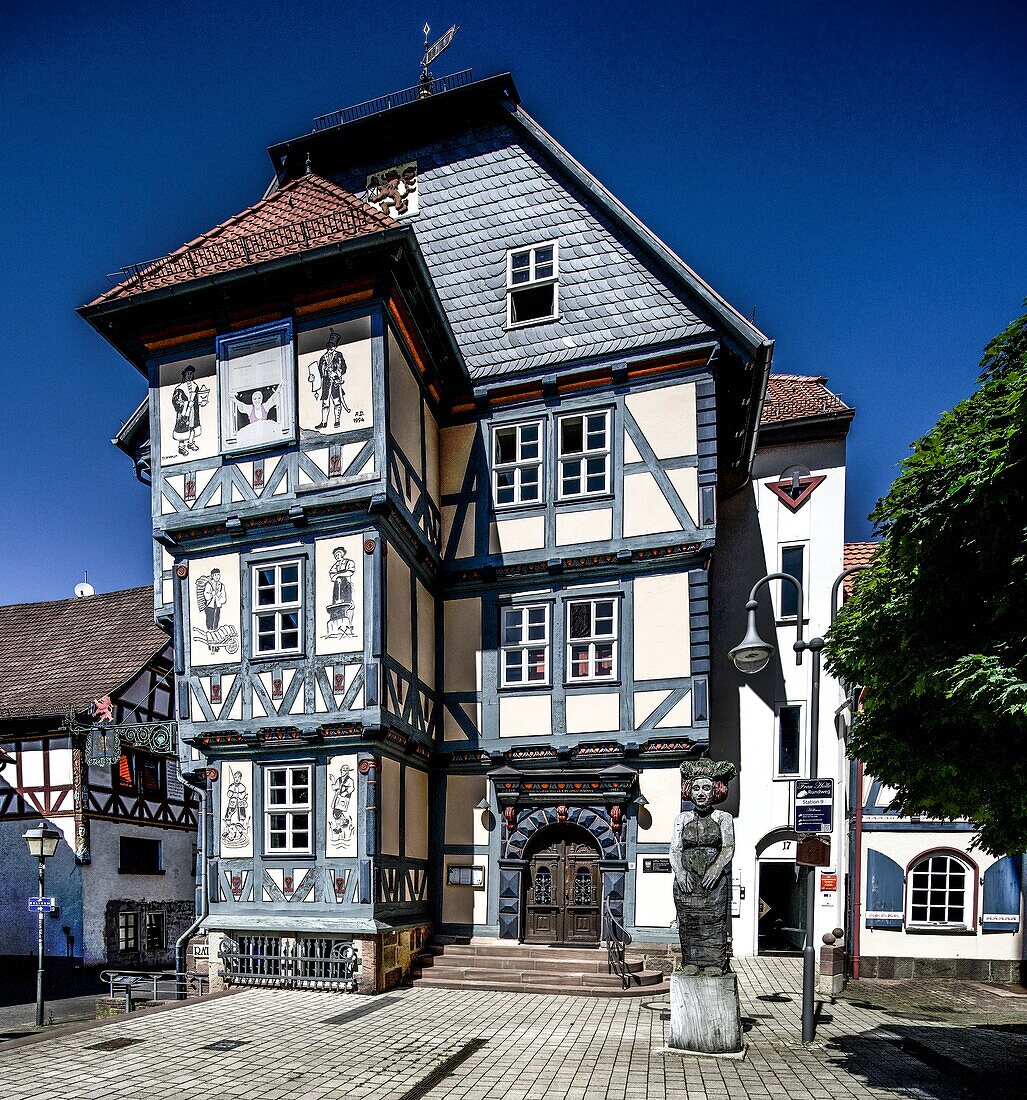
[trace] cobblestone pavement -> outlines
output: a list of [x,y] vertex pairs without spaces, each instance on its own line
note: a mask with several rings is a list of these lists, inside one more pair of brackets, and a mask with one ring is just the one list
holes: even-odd
[[[609,999],[415,988],[372,999],[307,992],[253,990],[22,1046],[0,1047],[0,1095],[6,1100],[51,1096],[69,1100],[207,1100],[439,1100],[601,1100],[725,1100],[737,1097],[818,1099],[910,1096],[922,1100],[1022,1097],[1027,1040],[1022,1024],[967,1025],[962,1021],[910,1020],[851,999],[822,1004],[817,1041],[806,1049],[800,1044],[800,963],[785,959],[737,961],[749,1049],[745,1060],[714,1060],[662,1053],[667,1031],[667,999]],[[98,1049],[112,1040],[129,1040],[115,1049]]]

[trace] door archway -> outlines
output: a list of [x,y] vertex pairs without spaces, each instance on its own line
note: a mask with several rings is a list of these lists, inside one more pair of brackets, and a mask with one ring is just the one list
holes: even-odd
[[600,937],[600,915],[602,888],[600,869],[601,852],[587,830],[570,822],[546,827],[535,835],[526,853],[524,943],[597,945]]

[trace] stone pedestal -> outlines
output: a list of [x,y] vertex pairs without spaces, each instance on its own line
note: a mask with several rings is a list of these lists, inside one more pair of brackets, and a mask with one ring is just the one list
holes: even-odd
[[671,1014],[669,1044],[671,1049],[703,1054],[722,1055],[738,1054],[743,1048],[740,1009],[736,975],[732,973],[720,975],[688,975],[674,972],[670,977]]

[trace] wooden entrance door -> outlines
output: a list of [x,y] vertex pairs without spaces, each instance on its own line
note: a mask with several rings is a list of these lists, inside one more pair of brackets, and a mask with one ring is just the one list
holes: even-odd
[[527,880],[525,942],[553,944],[595,944],[599,941],[601,887],[599,869],[599,853],[590,844],[567,834],[554,834],[553,841],[530,857]]

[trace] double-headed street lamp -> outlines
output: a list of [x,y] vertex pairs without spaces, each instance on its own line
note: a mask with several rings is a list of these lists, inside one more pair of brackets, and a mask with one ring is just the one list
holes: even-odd
[[[756,613],[759,605],[756,596],[760,588],[775,580],[787,581],[794,586],[797,596],[796,619],[796,640],[793,645],[797,665],[801,665],[803,653],[809,651],[812,658],[812,679],[810,697],[810,732],[809,779],[817,779],[818,769],[821,652],[826,642],[819,635],[804,641],[803,632],[804,593],[801,582],[790,574],[778,572],[766,575],[753,586],[746,604],[747,620],[745,636],[728,654],[738,670],[749,676],[762,671],[775,653],[775,647],[761,638],[756,627]],[[811,870],[807,878],[806,926],[803,963],[802,1042],[812,1042],[815,1032],[814,1007],[815,981],[814,910],[816,898],[816,874]],[[830,620],[834,622],[839,588],[846,577],[868,567],[860,565],[843,570],[834,581],[831,589]]]
[[45,914],[43,899],[45,895],[45,860],[54,856],[62,835],[42,821],[36,828],[27,830],[22,836],[28,844],[30,855],[38,859],[38,955],[36,1013],[36,1026],[43,1026],[44,925]]

